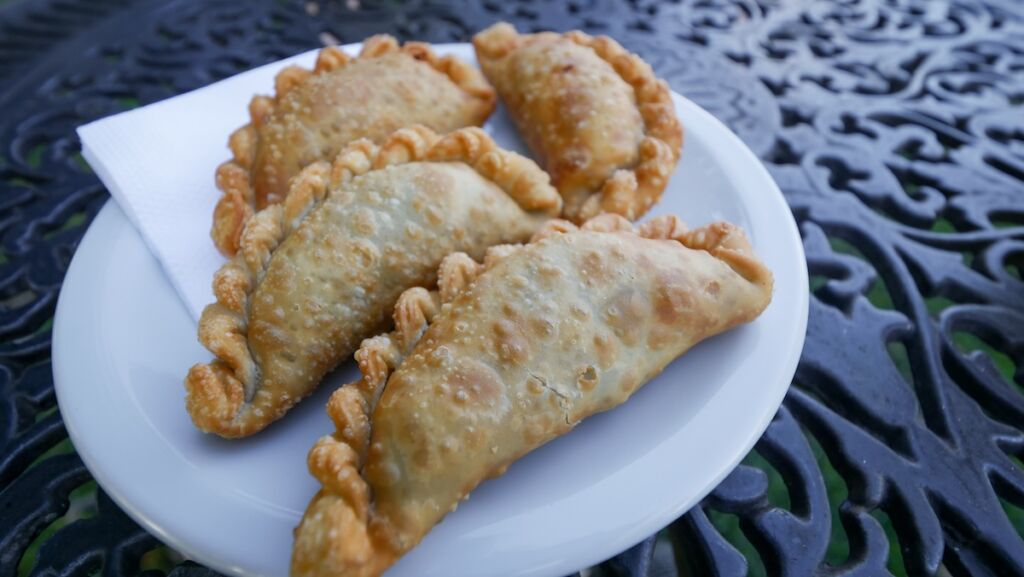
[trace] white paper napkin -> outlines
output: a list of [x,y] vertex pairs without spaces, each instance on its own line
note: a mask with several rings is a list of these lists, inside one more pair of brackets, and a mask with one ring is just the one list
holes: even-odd
[[308,68],[314,66],[317,50],[303,54],[249,71],[183,95],[87,124],[78,128],[83,155],[154,253],[177,292],[197,321],[204,306],[213,301],[211,286],[213,275],[225,260],[215,248],[209,235],[213,209],[221,193],[214,185],[215,170],[220,163],[230,158],[227,140],[231,132],[248,122],[248,103],[255,94],[273,95],[273,78],[286,65],[296,63]]

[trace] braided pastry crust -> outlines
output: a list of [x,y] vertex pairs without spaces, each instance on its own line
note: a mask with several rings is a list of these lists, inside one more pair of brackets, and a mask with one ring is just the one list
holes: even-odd
[[339,153],[332,164],[317,161],[297,175],[283,203],[272,205],[255,214],[243,228],[238,254],[216,274],[213,285],[216,301],[205,309],[199,323],[199,340],[217,357],[212,363],[195,365],[186,378],[187,407],[198,428],[227,437],[242,437],[260,430],[312,391],[324,375],[352,352],[361,340],[386,328],[388,315],[403,290],[435,282],[436,269],[445,255],[458,250],[481,256],[490,245],[526,240],[545,220],[559,213],[562,201],[536,163],[500,148],[478,127],[463,128],[443,137],[420,125],[394,132],[380,147],[365,139],[351,143]]
[[588,221],[580,228],[564,220],[549,220],[527,245],[491,246],[481,264],[462,252],[446,256],[439,270],[437,291],[414,288],[402,294],[394,313],[394,331],[364,341],[356,355],[363,378],[334,392],[327,409],[337,431],[320,439],[309,453],[308,468],[323,486],[311,502],[295,534],[292,576],[377,576],[418,542],[482,480],[502,474],[512,461],[573,428],[583,417],[618,406],[675,358],[701,340],[757,317],[770,301],[773,279],[736,226],[720,222],[689,232],[675,216],[659,217],[637,228],[619,215],[605,214]]
[[632,221],[642,216],[660,197],[678,161],[683,139],[683,130],[676,115],[669,88],[642,59],[606,36],[592,37],[577,30],[563,34],[545,33],[521,35],[508,23],[499,23],[477,34],[473,41],[482,70],[495,87],[530,147],[549,173],[565,200],[565,217],[579,223],[603,212],[617,213]]
[[495,108],[495,93],[475,68],[453,56],[438,57],[426,43],[412,42],[401,45],[391,36],[375,36],[365,40],[360,56],[352,58],[336,47],[323,48],[312,71],[294,65],[283,69],[275,78],[275,96],[254,96],[249,107],[251,122],[234,132],[228,141],[233,157],[218,168],[215,181],[223,194],[215,209],[211,235],[217,247],[228,257],[237,252],[244,224],[256,211],[283,200],[291,180],[306,164],[332,158],[348,143],[362,137],[379,144],[395,130],[418,123],[441,133],[472,125],[481,125]]

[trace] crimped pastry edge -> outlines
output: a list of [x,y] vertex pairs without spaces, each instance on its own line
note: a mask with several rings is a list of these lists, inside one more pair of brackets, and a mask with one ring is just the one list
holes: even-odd
[[489,110],[493,110],[496,100],[496,93],[476,68],[451,55],[439,57],[427,43],[410,41],[401,46],[396,39],[388,35],[377,35],[366,39],[358,56],[352,58],[336,46],[325,47],[319,53],[313,71],[294,65],[285,67],[275,76],[275,94],[271,96],[258,95],[253,97],[249,105],[250,122],[233,132],[229,138],[229,146],[233,157],[219,166],[214,180],[222,195],[215,208],[210,235],[216,247],[227,257],[233,256],[238,250],[244,223],[255,214],[254,187],[251,174],[258,141],[257,129],[273,114],[275,108],[285,95],[311,77],[344,68],[353,60],[371,58],[401,52],[427,64],[450,79],[455,85],[469,95],[486,103]]
[[[441,309],[471,286],[478,276],[520,249],[525,245],[500,245],[489,248],[480,264],[464,253],[454,253],[446,257],[439,268],[437,290],[430,291],[419,286],[402,293],[394,312],[394,331],[364,340],[355,356],[363,378],[334,392],[327,405],[327,411],[336,429],[334,433],[320,438],[308,454],[307,463],[310,472],[323,486],[313,498],[296,530],[291,569],[293,577],[323,577],[331,575],[378,576],[401,554],[374,537],[371,527],[372,491],[362,474],[372,430],[371,416],[390,376],[411,352]],[[634,234],[644,238],[676,241],[691,249],[706,251],[729,266],[750,283],[767,287],[770,295],[772,274],[758,259],[741,229],[727,222],[716,222],[691,231],[675,215],[662,215],[636,227],[621,215],[606,213],[592,218],[578,226],[566,220],[549,220],[529,241],[535,243],[552,236],[580,230],[607,233]]]
[[577,214],[563,215],[578,224],[604,212],[619,214],[631,220],[639,219],[659,200],[678,161],[683,143],[683,128],[676,114],[669,87],[665,81],[658,78],[651,67],[637,55],[629,52],[616,41],[608,36],[592,36],[580,31],[571,31],[560,34],[550,33],[520,35],[511,24],[500,22],[474,36],[473,42],[478,54],[498,60],[541,35],[556,36],[592,50],[599,57],[610,65],[623,80],[633,88],[644,125],[644,136],[639,145],[639,158],[636,166],[617,169],[584,203]]
[[332,190],[359,175],[391,165],[421,161],[462,162],[503,190],[526,211],[557,216],[561,209],[561,198],[550,184],[548,175],[529,159],[510,151],[500,149],[484,131],[476,127],[466,127],[441,136],[422,125],[397,130],[380,147],[365,138],[346,145],[332,163],[321,161],[307,166],[294,179],[283,203],[270,206],[257,213],[245,223],[237,255],[216,273],[212,284],[216,301],[204,309],[199,324],[199,341],[217,357],[212,362],[192,366],[185,381],[187,409],[198,429],[225,437],[242,437],[255,433],[278,418],[300,399],[294,398],[270,411],[257,407],[250,416],[242,413],[259,392],[260,373],[247,342],[247,320],[250,297],[265,273],[273,251]]

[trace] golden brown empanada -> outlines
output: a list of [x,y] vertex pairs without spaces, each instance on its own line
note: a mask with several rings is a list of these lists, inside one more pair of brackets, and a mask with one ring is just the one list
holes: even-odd
[[322,49],[313,72],[291,65],[276,75],[275,97],[256,96],[249,105],[251,123],[232,133],[229,143],[234,158],[219,167],[215,182],[224,193],[215,210],[211,234],[217,247],[228,257],[236,253],[244,221],[256,211],[281,201],[288,189],[290,179],[311,162],[332,159],[346,144],[361,137],[379,143],[394,131],[418,123],[442,134],[471,125],[481,125],[495,108],[495,93],[475,68],[453,56],[437,57],[427,44],[413,41],[401,46],[391,36],[375,36],[367,39],[359,56],[353,59],[334,46]]
[[521,35],[508,23],[498,23],[472,38],[482,70],[497,90],[528,145],[563,196],[566,216],[578,223],[602,212],[618,213],[633,221],[643,215],[660,197],[678,161],[683,136],[667,84],[656,77],[650,66],[607,36],[592,37],[578,31]]
[[771,300],[772,276],[753,252],[741,230],[722,222],[688,232],[675,217],[658,217],[635,230],[622,216],[607,214],[590,220],[580,229],[565,221],[550,221],[527,246],[492,246],[481,266],[464,253],[446,257],[439,272],[439,292],[411,288],[397,301],[394,332],[366,340],[356,354],[364,379],[336,391],[327,406],[337,432],[319,440],[308,456],[309,471],[324,485],[311,502],[296,533],[292,562],[293,576],[377,576],[416,543],[483,480],[502,474],[511,462],[569,430],[587,416],[615,407],[698,341],[756,318]]
[[429,130],[419,126],[397,131],[379,147],[364,138],[347,146],[331,164],[317,161],[297,175],[283,204],[273,205],[256,214],[245,226],[238,255],[217,273],[213,286],[217,301],[204,310],[199,325],[199,339],[218,359],[192,367],[186,380],[188,410],[198,428],[227,437],[247,436],[267,426],[314,389],[324,375],[354,350],[363,339],[387,328],[391,311],[401,293],[410,287],[433,284],[439,262],[452,251],[465,251],[480,257],[490,245],[527,240],[543,222],[560,211],[562,201],[544,172],[529,159],[500,149],[479,127],[464,128],[440,138]]

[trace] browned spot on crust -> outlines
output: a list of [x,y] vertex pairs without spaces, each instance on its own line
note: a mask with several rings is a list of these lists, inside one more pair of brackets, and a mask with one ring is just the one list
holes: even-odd
[[554,286],[553,285],[561,276],[563,274],[561,269],[557,266],[547,263],[541,263],[537,269],[539,277],[546,287]]
[[485,364],[472,360],[464,360],[459,362],[449,375],[450,394],[456,403],[467,405],[481,405],[490,406],[497,402],[504,392],[504,386],[498,374]]
[[619,348],[614,340],[605,334],[596,334],[593,339],[595,350],[597,354],[598,367],[606,370],[613,366],[618,356]]
[[654,307],[657,320],[665,324],[674,324],[684,315],[691,311],[694,307],[694,296],[689,292],[688,280],[684,272],[673,271],[662,275],[657,282],[658,288]]
[[588,281],[599,284],[607,284],[611,279],[614,272],[609,262],[609,259],[598,250],[589,250],[583,256],[579,264],[579,269],[582,277]]
[[655,325],[647,336],[647,347],[652,350],[659,350],[674,343],[678,338],[678,332],[674,327],[663,325]]
[[605,309],[605,320],[622,342],[629,347],[635,346],[639,341],[643,328],[647,305],[645,297],[630,286],[618,292],[608,303]]
[[430,452],[422,443],[414,453],[412,459],[413,463],[418,467],[422,469],[427,469],[431,461]]
[[555,325],[550,319],[539,317],[530,318],[529,325],[531,334],[539,339],[547,339],[557,335],[557,330]]
[[559,158],[558,162],[551,170],[557,174],[570,173],[585,169],[591,162],[591,155],[588,149],[581,146],[574,146],[566,149]]
[[589,392],[595,387],[599,379],[598,373],[595,367],[588,365],[577,370],[577,384],[582,392]]
[[427,206],[437,206],[450,197],[452,188],[456,185],[456,180],[450,171],[430,163],[424,163],[424,170],[418,173],[415,179],[415,187],[421,191],[420,195],[427,200]]
[[353,229],[360,234],[367,236],[371,236],[375,234],[377,230],[376,221],[372,210],[365,208],[360,208],[353,216]]
[[540,444],[553,436],[553,429],[558,425],[553,421],[546,418],[540,418],[528,424],[525,428],[523,434],[524,440],[527,444],[532,445]]
[[513,317],[500,320],[493,324],[495,349],[503,361],[516,364],[526,362],[531,356],[529,337],[525,334],[524,327]]
[[380,252],[376,246],[370,242],[362,240],[357,240],[352,243],[351,251],[353,255],[358,257],[360,263],[363,267],[368,269],[376,263],[380,256]]
[[642,378],[637,369],[633,368],[623,374],[619,381],[620,385],[620,390],[627,395],[629,395],[639,387],[642,382]]

